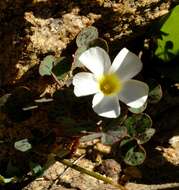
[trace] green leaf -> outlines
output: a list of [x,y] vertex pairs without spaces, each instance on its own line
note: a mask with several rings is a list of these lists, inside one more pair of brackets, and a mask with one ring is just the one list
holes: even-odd
[[1,175],[0,176],[0,184],[4,184],[11,183],[15,182],[17,179],[16,177],[6,178]]
[[161,99],[163,95],[161,85],[159,84],[152,84],[154,85],[150,86],[149,97],[148,98],[148,102],[152,104],[158,103]]
[[59,57],[61,58],[56,59],[54,63],[54,67],[53,67],[52,71],[56,76],[58,80],[62,80],[67,76],[69,71],[70,71],[71,66],[70,61],[68,58],[64,57]]
[[124,152],[129,149],[133,146],[133,143],[137,142],[135,141],[134,140],[134,139],[130,137],[127,137],[123,139],[120,143],[121,151],[125,151]]
[[151,128],[152,124],[152,120],[151,120],[150,116],[149,116],[146,114],[135,114],[130,117],[129,117],[125,120],[123,125],[127,128],[128,132],[128,133],[131,137],[135,137],[136,136],[140,133],[145,133],[146,129]]
[[140,133],[136,136],[138,144],[143,144],[147,142],[148,142],[155,133],[155,129],[153,128],[149,128],[144,131],[146,132]]
[[152,120],[151,119],[147,114],[141,114],[137,115],[134,115],[126,119],[125,123],[124,121],[124,126],[127,128],[128,132],[129,135],[137,140],[138,144],[143,144],[150,140],[153,135],[154,135],[155,131],[155,129],[151,128],[152,124]]
[[157,48],[155,52],[155,55],[160,59],[165,62],[168,62],[174,59],[179,53],[179,5],[178,5],[171,11],[164,23],[161,27],[160,30],[162,36],[161,37],[157,42]]
[[144,149],[142,149],[144,148],[138,145],[136,140],[132,138],[128,137],[124,139],[120,142],[120,155],[123,159],[126,164],[134,166],[142,164],[145,159],[146,155],[146,153]]
[[73,66],[74,68],[79,67],[83,67],[82,63],[79,61],[79,58],[81,54],[87,50],[87,47],[83,46],[81,47],[79,47],[76,51],[74,57],[74,62]]
[[25,152],[31,149],[32,147],[30,143],[29,144],[28,139],[21,139],[23,140],[16,141],[14,144],[14,148],[22,152]]
[[109,52],[109,48],[106,40],[105,40],[101,38],[96,38],[98,39],[95,39],[89,42],[88,48],[92,47],[96,47],[97,46],[102,48],[107,52]]
[[105,133],[102,133],[101,141],[102,143],[107,145],[111,145],[119,141],[126,136],[127,136],[127,129],[124,127],[120,127],[116,130],[110,130]]
[[132,166],[136,166],[142,164],[144,161],[146,157],[146,153],[145,153],[144,149],[139,149],[138,147],[136,148],[137,147],[133,147],[129,149],[125,155],[124,160],[125,163]]
[[39,68],[39,73],[41,76],[50,75],[51,75],[51,70],[52,72],[53,65],[55,61],[55,57],[51,55],[46,56],[43,60],[44,61],[41,61]]
[[94,26],[90,26],[86,28],[81,31],[78,35],[76,39],[76,43],[78,47],[87,47],[85,46],[89,47],[88,46],[91,41],[96,39],[97,37],[98,39],[98,32],[97,28],[93,27]]
[[142,107],[138,108],[131,108],[133,107],[128,108],[130,112],[131,111],[133,113],[138,114],[143,112],[147,107],[147,101]]
[[102,134],[100,131],[99,133],[95,133],[87,135],[84,136],[80,138],[80,142],[86,142],[91,141],[95,139],[99,138],[103,135]]
[[88,49],[92,47],[93,47],[97,46],[103,48],[107,53],[109,50],[109,48],[107,43],[106,40],[105,40],[101,38],[94,38],[94,39],[87,41],[82,45],[81,43],[81,46],[79,46],[75,53],[74,60],[74,64],[73,66],[74,68],[79,67],[84,67],[80,61],[79,60],[80,55],[86,51]]
[[43,173],[43,169],[40,164],[32,162],[29,163],[29,164],[32,172],[34,176],[38,176],[42,174]]

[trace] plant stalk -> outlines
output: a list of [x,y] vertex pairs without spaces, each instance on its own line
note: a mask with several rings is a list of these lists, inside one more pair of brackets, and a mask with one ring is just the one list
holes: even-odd
[[121,190],[128,190],[123,186],[121,185],[116,183],[109,178],[102,175],[96,172],[92,171],[90,171],[73,163],[66,159],[58,158],[60,157],[56,156],[56,160],[71,168],[72,168],[82,173],[84,173],[97,179],[105,182],[106,183],[113,185],[115,187],[119,188]]
[[52,72],[51,73],[51,74],[56,83],[61,87],[62,86],[55,74]]

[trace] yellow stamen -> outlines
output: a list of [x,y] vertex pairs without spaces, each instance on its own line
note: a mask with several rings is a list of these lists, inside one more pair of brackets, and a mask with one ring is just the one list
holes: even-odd
[[102,91],[104,95],[108,96],[115,95],[121,90],[122,86],[121,81],[117,75],[115,74],[105,74],[107,75],[103,75],[99,80],[99,87],[101,91]]

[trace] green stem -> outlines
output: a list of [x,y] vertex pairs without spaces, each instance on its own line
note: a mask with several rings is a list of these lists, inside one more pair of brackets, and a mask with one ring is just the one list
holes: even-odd
[[58,157],[56,157],[56,161],[57,160],[65,165],[67,165],[67,166],[72,168],[80,172],[84,173],[97,179],[100,180],[104,181],[104,182],[112,185],[122,190],[126,190],[126,188],[125,187],[121,185],[116,183],[109,178],[102,175],[96,172],[90,171],[75,164],[66,159],[62,159]]

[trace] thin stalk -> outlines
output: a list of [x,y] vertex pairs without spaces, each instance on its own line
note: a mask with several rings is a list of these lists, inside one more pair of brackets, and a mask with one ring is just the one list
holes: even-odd
[[61,87],[62,85],[59,81],[55,74],[52,72],[51,73],[51,74],[56,83]]
[[66,159],[62,159],[58,157],[56,157],[56,161],[57,160],[65,165],[78,171],[82,173],[84,173],[97,179],[105,182],[106,183],[113,185],[115,187],[119,188],[121,190],[128,190],[123,186],[121,185],[116,183],[109,178],[102,175],[96,172],[92,171],[90,171],[73,163]]

